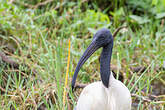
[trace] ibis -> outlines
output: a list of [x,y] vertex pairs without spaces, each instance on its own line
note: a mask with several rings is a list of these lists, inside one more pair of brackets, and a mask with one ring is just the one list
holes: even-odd
[[126,86],[121,82],[120,81],[115,79],[112,72],[111,71],[110,65],[112,52],[113,46],[113,37],[111,33],[108,29],[103,28],[103,29],[98,30],[94,36],[91,43],[86,50],[80,59],[75,70],[72,81],[72,90],[74,90],[76,79],[79,71],[82,66],[91,55],[97,50],[102,47],[103,48],[102,51],[100,59],[100,69],[101,81],[95,82],[90,84],[83,89],[78,99],[77,105],[76,106],[74,110],[131,110],[131,104],[132,102],[130,92]]

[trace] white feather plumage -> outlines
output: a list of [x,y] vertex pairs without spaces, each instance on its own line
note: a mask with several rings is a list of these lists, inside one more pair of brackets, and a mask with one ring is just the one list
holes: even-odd
[[109,87],[107,88],[103,85],[101,81],[96,82],[92,83],[85,87],[81,93],[77,103],[76,109],[74,110],[131,110],[131,97],[130,93],[128,89],[123,83],[118,80],[115,79],[113,75],[113,73],[111,73],[109,85]]

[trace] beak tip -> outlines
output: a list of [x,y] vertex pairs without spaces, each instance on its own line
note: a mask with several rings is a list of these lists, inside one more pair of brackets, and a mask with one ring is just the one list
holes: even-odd
[[75,87],[75,83],[72,82],[71,86],[72,90],[73,91]]

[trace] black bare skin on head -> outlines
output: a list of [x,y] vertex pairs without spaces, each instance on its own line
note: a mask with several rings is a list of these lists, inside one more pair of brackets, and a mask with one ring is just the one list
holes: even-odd
[[94,36],[92,41],[91,43],[82,56],[79,61],[75,70],[72,81],[72,91],[74,88],[75,84],[78,73],[80,69],[87,59],[97,50],[102,47],[103,47],[103,48],[100,59],[100,69],[101,79],[104,85],[104,86],[108,88],[109,84],[110,72],[111,74],[110,69],[110,64],[112,52],[113,46],[113,38],[111,32],[107,29],[103,28],[103,29],[98,30]]

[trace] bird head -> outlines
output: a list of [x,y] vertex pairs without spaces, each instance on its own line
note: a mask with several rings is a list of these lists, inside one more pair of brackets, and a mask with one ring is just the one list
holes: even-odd
[[98,30],[94,36],[92,41],[91,43],[86,50],[80,59],[75,70],[72,81],[72,91],[74,88],[77,76],[79,71],[82,66],[86,61],[94,52],[100,48],[105,46],[112,42],[113,42],[113,38],[111,32],[107,29],[103,28],[103,29]]

